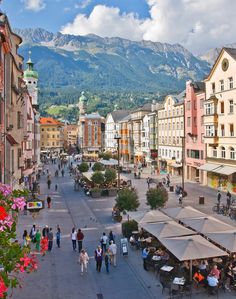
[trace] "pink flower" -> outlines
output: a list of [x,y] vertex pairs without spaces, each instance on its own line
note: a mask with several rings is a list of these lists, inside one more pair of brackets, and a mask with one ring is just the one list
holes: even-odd
[[2,195],[6,197],[9,196],[12,192],[12,190],[10,186],[8,185],[0,184],[0,193],[2,193]]
[[4,220],[0,220],[0,232],[5,230],[7,229],[11,229],[12,225],[14,222],[14,221],[10,215],[8,215]]
[[18,209],[22,211],[24,208],[24,207],[26,204],[24,197],[20,197],[18,198],[13,198],[13,200],[12,209],[14,210]]

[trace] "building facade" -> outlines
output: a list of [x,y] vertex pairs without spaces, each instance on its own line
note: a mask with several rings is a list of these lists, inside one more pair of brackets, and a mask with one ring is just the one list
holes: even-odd
[[157,103],[153,102],[151,106],[151,110],[152,112],[148,114],[150,120],[149,123],[149,141],[150,157],[151,161],[155,164],[157,164],[153,162],[157,162],[158,154],[158,115],[157,111],[160,105],[161,104]]
[[120,153],[122,164],[129,163],[131,159],[131,150],[130,145],[131,145],[130,126],[130,115],[129,115],[120,120],[119,123],[119,129],[120,127],[119,134],[121,138],[120,141]]
[[108,114],[105,121],[105,150],[108,151],[113,152],[113,153],[117,152],[117,142],[115,139],[116,134],[118,134],[120,130],[120,126],[119,121],[128,115],[129,112],[126,110],[117,110]]
[[164,101],[163,106],[158,109],[158,168],[161,173],[169,173],[178,175],[182,173],[182,150],[184,146],[184,105],[183,100],[185,95],[186,94],[182,93],[176,96],[168,95]]
[[220,53],[214,65],[205,81],[206,89],[206,98],[204,102],[205,111],[204,118],[205,134],[204,138],[207,149],[206,164],[199,168],[207,172],[207,185],[214,188],[219,188],[223,190],[229,190],[236,193],[236,134],[235,130],[236,126],[235,116],[236,92],[236,49],[227,48],[223,48]]
[[86,154],[98,153],[104,150],[104,145],[105,123],[105,119],[97,113],[92,113],[90,114],[86,114],[80,115],[78,125],[78,146],[81,152],[81,153]]
[[78,139],[78,125],[76,124],[66,124],[64,127],[64,146],[65,150],[69,151],[75,149],[77,147]]
[[202,82],[195,82],[188,81],[186,84],[186,97],[184,102],[185,108],[185,173],[185,178],[192,181],[196,181],[205,184],[206,180],[206,175],[205,171],[198,169],[205,164],[205,158],[206,154],[205,150],[204,137],[205,130],[204,123],[204,112],[205,90],[205,84]]
[[40,120],[40,134],[41,134],[40,138],[41,146],[40,144],[41,151],[47,151],[53,153],[58,153],[63,152],[64,148],[64,124],[61,122],[53,118],[49,117],[41,117]]

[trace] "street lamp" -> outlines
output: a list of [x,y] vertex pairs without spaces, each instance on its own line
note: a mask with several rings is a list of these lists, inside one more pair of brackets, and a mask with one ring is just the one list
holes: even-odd
[[121,137],[118,133],[117,131],[114,137],[114,138],[117,142],[117,146],[118,158],[118,178],[117,183],[118,191],[120,188],[120,141]]

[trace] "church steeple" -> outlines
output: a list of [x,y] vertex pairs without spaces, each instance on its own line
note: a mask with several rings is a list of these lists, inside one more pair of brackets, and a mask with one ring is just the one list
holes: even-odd
[[27,68],[24,72],[24,80],[27,86],[28,91],[32,99],[32,104],[34,105],[38,105],[38,72],[34,70],[34,64],[31,59],[31,51],[29,51],[29,58],[27,62],[26,61]]
[[83,92],[82,90],[81,95],[79,99],[79,105],[78,103],[79,111],[79,115],[83,115],[86,114],[87,110],[87,99],[84,93],[84,90]]

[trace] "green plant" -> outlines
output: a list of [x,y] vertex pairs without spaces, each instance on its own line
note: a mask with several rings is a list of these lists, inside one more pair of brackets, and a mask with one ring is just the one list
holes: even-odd
[[103,164],[99,162],[95,162],[92,168],[93,171],[103,171],[104,169],[104,165]]
[[127,188],[123,188],[125,189],[120,190],[116,199],[116,207],[121,211],[125,210],[130,211],[136,210],[139,206],[140,204],[136,190],[131,190]]
[[97,193],[101,192],[101,189],[97,187],[95,187],[90,190],[92,193]]
[[88,163],[84,162],[82,162],[79,166],[78,164],[78,168],[80,172],[87,172],[89,170],[89,166]]
[[98,172],[93,173],[92,177],[91,175],[91,180],[94,184],[99,186],[104,183],[104,176],[102,172],[96,171]]
[[105,177],[105,181],[107,184],[111,184],[116,180],[117,174],[115,169],[109,168],[107,169],[106,170],[104,176]]
[[147,201],[147,206],[148,204],[151,208],[152,209],[156,209],[164,206],[166,202],[168,199],[168,193],[164,187],[159,187],[157,188],[151,188],[147,191],[146,195]]
[[108,160],[112,158],[112,153],[110,152],[102,152],[104,153],[99,153],[99,158],[101,158],[105,160]]
[[132,235],[132,231],[137,231],[138,229],[138,223],[136,221],[132,220],[131,221],[127,221],[122,223],[122,233],[125,237],[129,238]]

